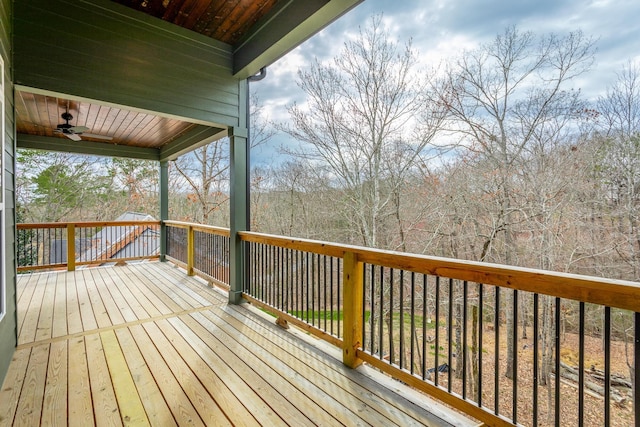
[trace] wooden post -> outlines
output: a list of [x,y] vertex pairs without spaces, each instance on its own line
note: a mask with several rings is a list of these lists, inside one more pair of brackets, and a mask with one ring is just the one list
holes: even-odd
[[195,243],[194,245],[195,237],[194,228],[190,225],[187,230],[187,273],[190,277],[194,275],[195,253]]
[[362,344],[363,308],[363,263],[358,261],[357,254],[350,252],[345,252],[343,264],[344,303],[343,310],[343,363],[350,368],[357,368],[363,361],[356,356],[356,351]]
[[75,271],[75,224],[71,223],[67,223],[67,265],[68,271]]

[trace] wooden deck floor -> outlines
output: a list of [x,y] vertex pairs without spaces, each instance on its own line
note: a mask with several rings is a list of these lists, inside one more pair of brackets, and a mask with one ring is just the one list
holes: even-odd
[[87,269],[71,272],[20,275],[18,284],[19,344],[0,393],[0,426],[72,425],[76,426],[103,425],[236,425],[240,426],[373,425],[460,425],[462,420],[422,397],[417,405],[408,399],[414,395],[390,381],[377,382],[373,372],[347,369],[330,349],[294,329],[286,331],[274,325],[270,318],[250,307],[226,305],[226,296],[169,264],[155,262],[116,267]]

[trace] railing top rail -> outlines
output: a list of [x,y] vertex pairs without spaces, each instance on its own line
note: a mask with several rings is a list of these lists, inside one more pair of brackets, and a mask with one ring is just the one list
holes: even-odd
[[79,222],[73,221],[68,222],[42,223],[17,223],[17,229],[53,228],[64,228],[71,224],[72,224],[76,227],[96,227],[119,226],[129,226],[160,225],[160,221],[83,221]]
[[390,267],[425,274],[520,290],[640,312],[640,283],[635,282],[519,267],[414,254],[410,254],[313,240],[292,238],[252,232],[239,232],[241,240],[272,245],[331,256],[343,257],[346,252],[355,253],[360,262]]
[[181,228],[188,228],[190,227],[195,230],[199,230],[203,231],[210,232],[228,237],[230,236],[230,230],[227,228],[215,226],[186,222],[171,220],[165,220],[164,224]]

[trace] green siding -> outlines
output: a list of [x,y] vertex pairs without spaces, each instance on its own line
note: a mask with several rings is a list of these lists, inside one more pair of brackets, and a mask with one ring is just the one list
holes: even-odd
[[10,37],[12,0],[0,0],[0,52],[5,62],[5,151],[4,192],[6,225],[4,230],[5,236],[5,245],[3,253],[5,257],[5,277],[7,289],[6,296],[6,314],[0,322],[0,384],[2,383],[7,371],[8,366],[13,356],[17,340],[16,288],[15,239],[14,170],[14,115],[13,88],[11,82],[11,50]]
[[14,16],[15,84],[123,106],[127,106],[224,128],[238,125],[238,80],[232,76],[232,52],[230,46],[106,0],[33,0],[16,2]]

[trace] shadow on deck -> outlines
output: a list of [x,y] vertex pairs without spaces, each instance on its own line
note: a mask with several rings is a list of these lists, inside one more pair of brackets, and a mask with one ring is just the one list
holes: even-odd
[[438,404],[365,366],[352,371],[341,364],[341,351],[296,329],[284,330],[275,325],[272,318],[250,306],[227,305],[227,296],[170,264],[152,262],[118,267],[95,268],[66,272],[20,275],[17,281],[19,344],[0,393],[0,425],[198,425],[290,425],[294,426],[315,425],[472,425],[469,421]]

